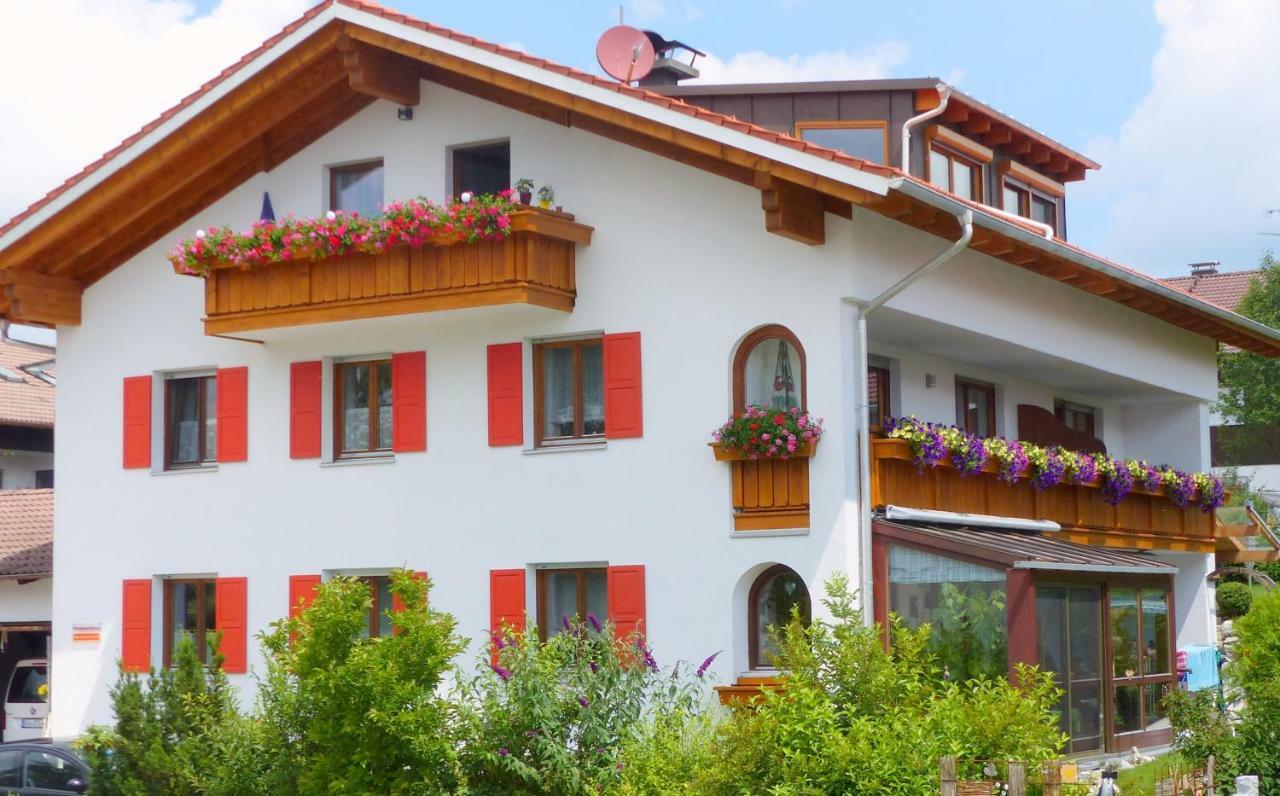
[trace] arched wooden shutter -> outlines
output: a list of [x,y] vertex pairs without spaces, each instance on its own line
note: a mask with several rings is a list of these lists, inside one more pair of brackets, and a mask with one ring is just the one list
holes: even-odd
[[645,570],[644,565],[629,565],[625,566],[612,566],[607,569],[607,600],[609,619],[613,624],[617,638],[626,639],[637,633],[643,636],[647,633],[646,619]]
[[150,668],[151,634],[151,593],[152,581],[148,579],[123,580],[122,593],[122,635],[121,664],[124,671],[136,673],[147,673]]
[[425,352],[418,351],[392,355],[392,400],[393,404],[392,447],[395,452],[426,451],[427,421]]
[[123,468],[149,468],[151,464],[151,432],[152,376],[125,377],[123,384]]
[[522,445],[524,441],[523,426],[522,368],[523,348],[520,342],[490,345],[487,350],[488,415],[489,446]]
[[248,387],[247,383],[248,367],[220,368],[216,374],[216,413],[217,461],[222,462],[238,462],[247,460],[248,430],[247,422]]
[[603,361],[605,436],[609,439],[639,437],[643,435],[643,413],[640,332],[609,334],[603,335]]
[[319,458],[321,453],[322,362],[318,361],[292,362],[290,372],[290,457],[294,459]]
[[216,628],[221,635],[220,651],[224,658],[223,671],[227,673],[245,673],[247,669],[247,579],[243,577],[234,578],[217,578],[216,583],[215,608],[215,620]]

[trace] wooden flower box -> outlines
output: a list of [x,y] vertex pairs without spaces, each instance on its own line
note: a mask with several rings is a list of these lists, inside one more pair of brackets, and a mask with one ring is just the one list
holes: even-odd
[[435,238],[422,247],[396,246],[378,254],[353,253],[256,265],[221,263],[214,266],[205,280],[205,331],[208,335],[491,305],[522,303],[570,312],[576,301],[575,248],[589,243],[594,229],[576,222],[571,214],[526,207],[511,214],[511,233],[506,239],[469,242],[453,237]]
[[807,529],[810,523],[809,504],[809,462],[816,450],[816,444],[805,444],[787,459],[749,459],[740,450],[712,443],[711,447],[717,461],[731,462],[731,491],[735,531],[761,531],[791,529]]

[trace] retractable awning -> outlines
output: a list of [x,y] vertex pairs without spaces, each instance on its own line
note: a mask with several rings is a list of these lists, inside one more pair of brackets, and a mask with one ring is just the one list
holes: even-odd
[[1001,528],[979,523],[979,515],[953,515],[954,521],[944,516],[945,512],[929,512],[929,519],[899,519],[889,510],[889,517],[879,516],[873,523],[874,533],[879,537],[957,554],[1013,569],[1146,575],[1174,575],[1179,569],[1148,554],[1087,546],[1046,536],[1038,530]]

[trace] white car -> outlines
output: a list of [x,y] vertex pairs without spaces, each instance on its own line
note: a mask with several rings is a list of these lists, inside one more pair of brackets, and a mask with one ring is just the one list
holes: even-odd
[[17,662],[5,691],[3,738],[6,742],[48,738],[49,693],[47,660],[42,659],[24,659]]

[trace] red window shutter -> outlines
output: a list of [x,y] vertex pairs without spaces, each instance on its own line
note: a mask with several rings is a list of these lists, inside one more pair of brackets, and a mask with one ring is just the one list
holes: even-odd
[[151,464],[151,424],[152,376],[125,377],[123,386],[123,468],[149,468]]
[[640,332],[608,334],[603,336],[603,359],[605,436],[610,439],[634,437],[641,437],[643,433],[643,423]]
[[247,460],[248,429],[247,423],[248,381],[248,367],[218,369],[216,374],[217,458],[218,462],[239,462]]
[[395,452],[425,451],[427,422],[425,351],[394,354],[392,358],[393,441],[392,446]]
[[311,605],[315,598],[316,590],[321,582],[321,575],[291,575],[289,579],[289,609],[288,614],[290,618],[294,618]]
[[317,458],[321,456],[321,440],[322,364],[319,360],[291,363],[290,412],[290,456],[294,459]]
[[152,583],[150,579],[123,580],[122,641],[121,664],[125,672],[146,673],[150,668],[151,634],[151,591]]
[[613,623],[617,637],[623,639],[629,638],[635,633],[646,634],[645,568],[642,564],[641,565],[613,566],[608,568],[606,585],[609,620]]
[[[392,594],[392,612],[398,612],[404,609],[404,605],[398,595]],[[417,571],[413,573],[415,578],[424,581],[428,580],[428,573],[424,571]]]
[[487,350],[488,398],[488,433],[490,446],[522,445],[524,441],[523,425],[522,368],[523,347],[520,342],[490,345]]
[[490,629],[496,635],[505,625],[521,631],[525,624],[526,571],[522,569],[490,570]]
[[223,669],[225,673],[245,673],[247,669],[247,579],[242,577],[235,578],[218,578],[216,582],[215,611],[216,628],[221,635],[220,651],[224,658]]

